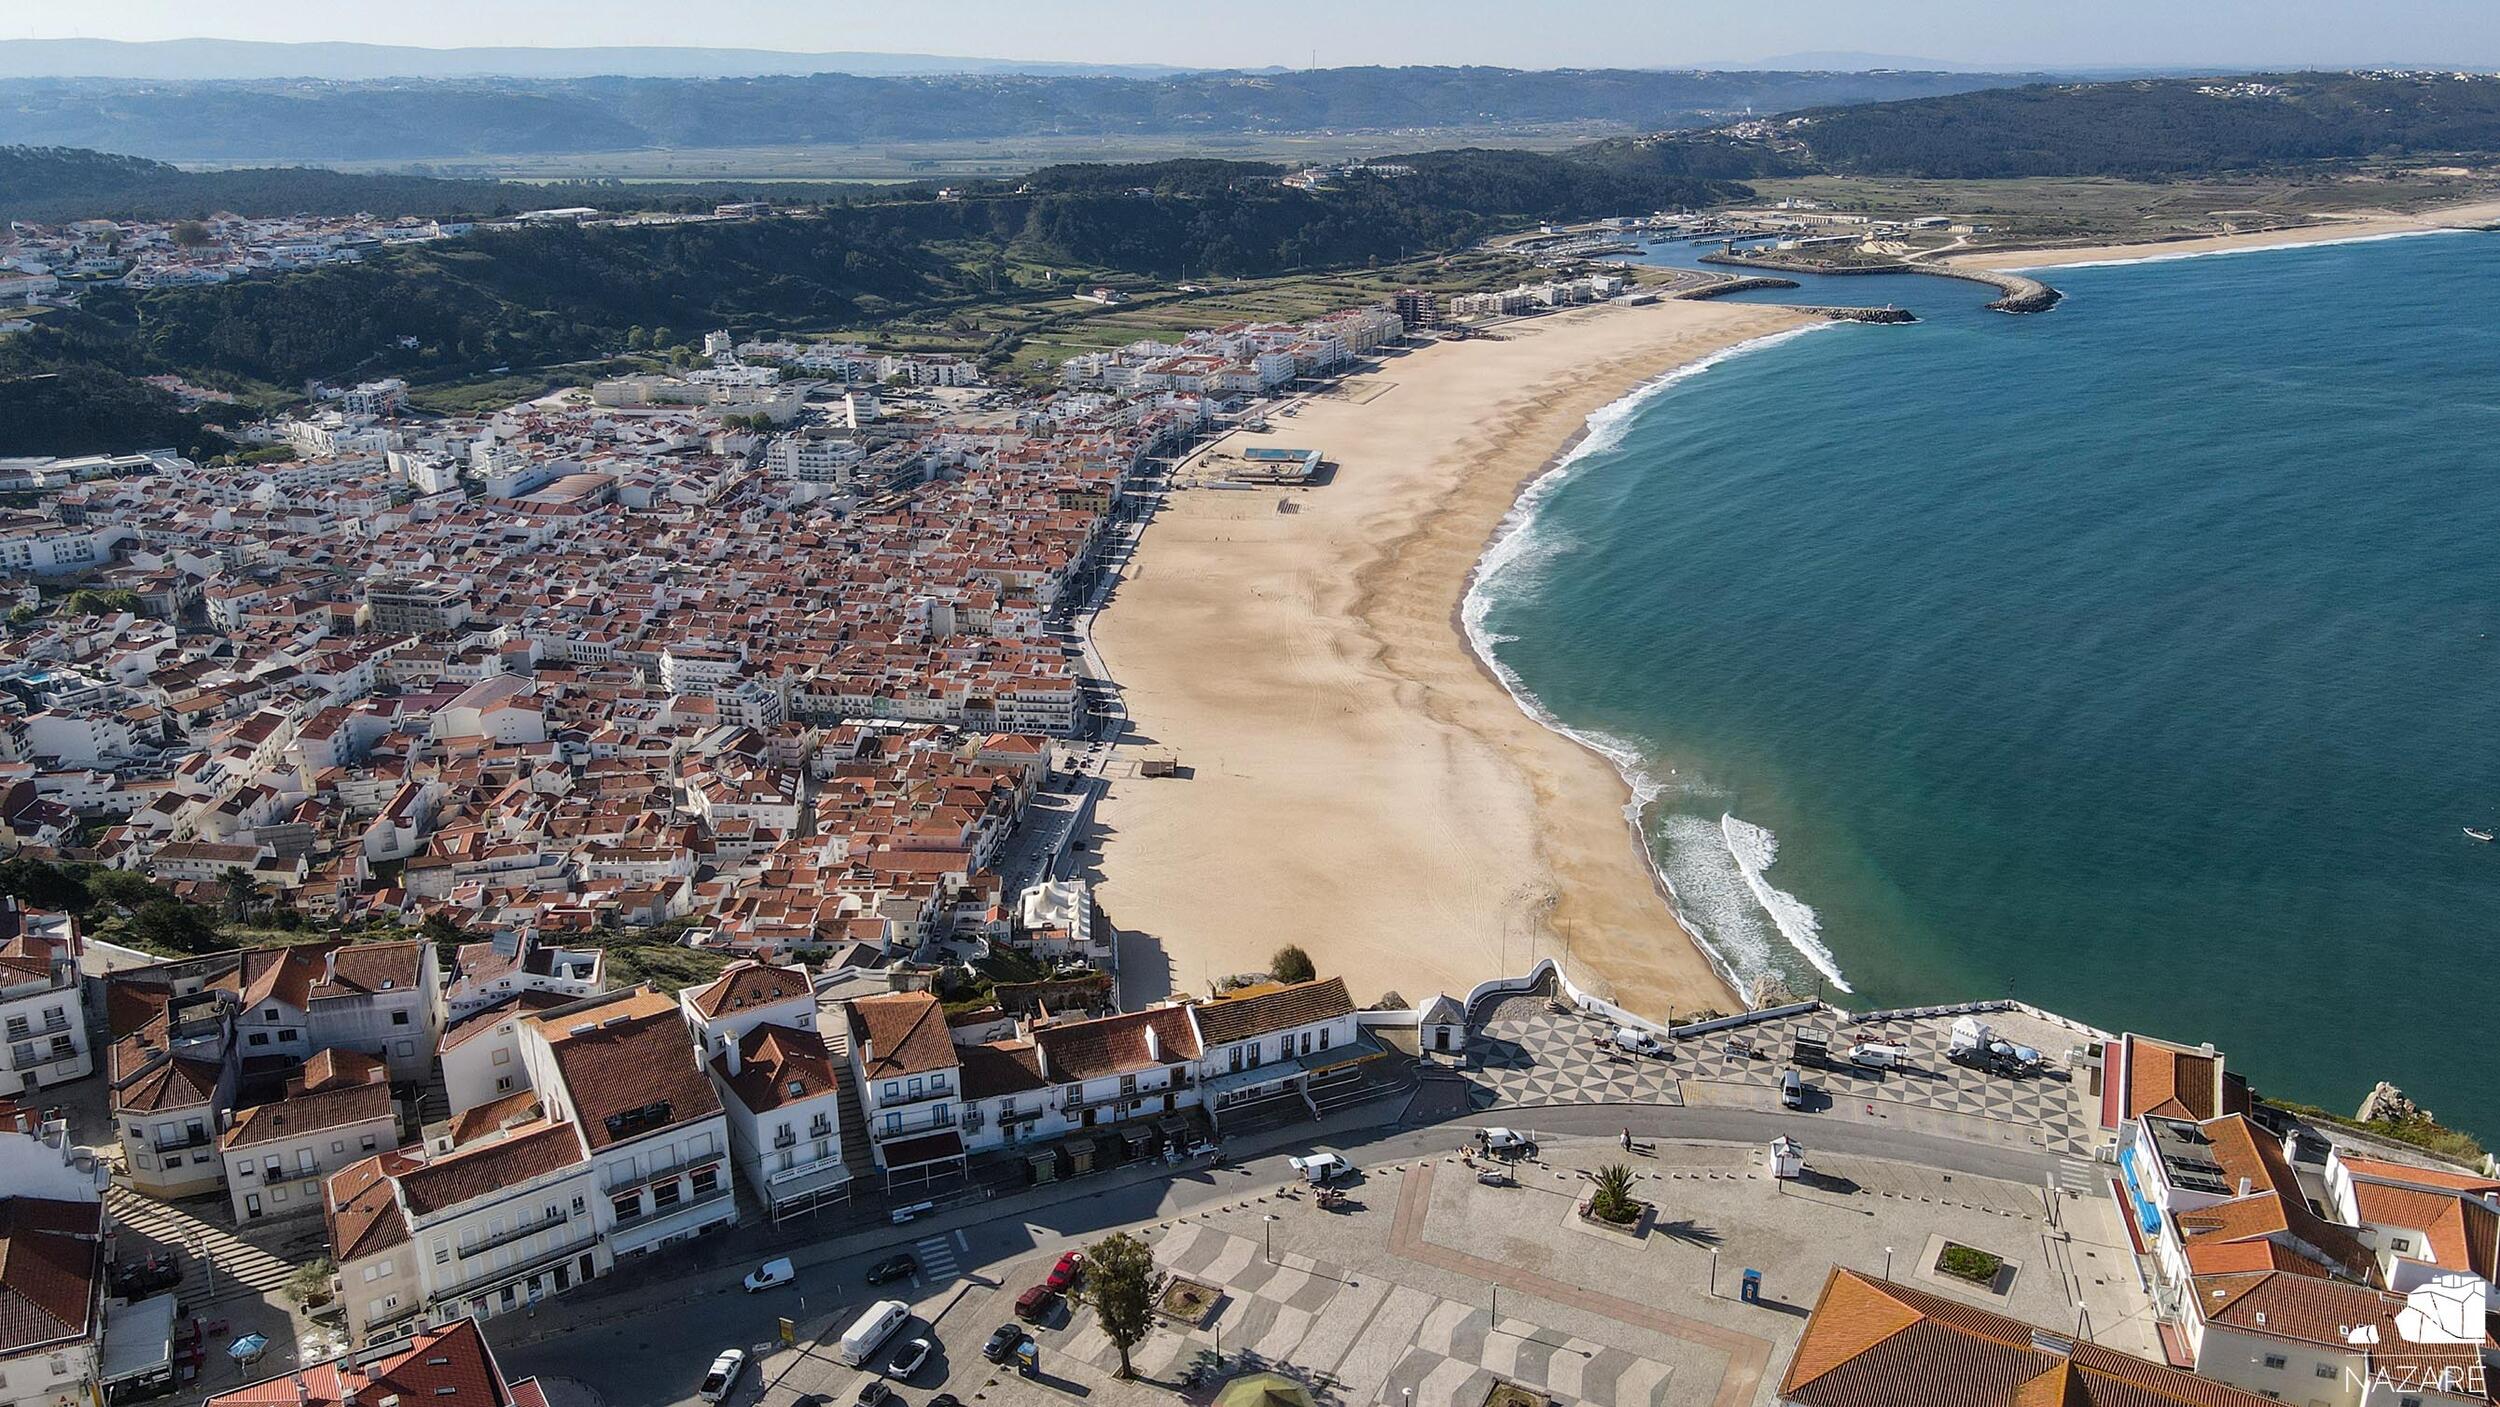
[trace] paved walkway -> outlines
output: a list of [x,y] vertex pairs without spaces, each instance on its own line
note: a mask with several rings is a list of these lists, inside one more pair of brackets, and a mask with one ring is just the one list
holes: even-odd
[[1544,996],[1512,996],[1493,1001],[1480,1009],[1468,1041],[1468,1074],[1477,1087],[1477,1107],[1529,1108],[1547,1105],[1618,1104],[1678,1105],[1682,1103],[1675,1064],[1665,1059],[1632,1055],[1601,1044],[1611,1028],[1600,1020],[1575,1012],[1553,1010]]
[[1427,1224],[1435,1165],[1426,1161],[1405,1174],[1389,1244],[1392,1254],[1656,1332],[1722,1354],[1726,1365],[1711,1401],[1714,1407],[1748,1407],[1767,1370],[1774,1345],[1769,1340],[1691,1319],[1445,1246],[1429,1239]]

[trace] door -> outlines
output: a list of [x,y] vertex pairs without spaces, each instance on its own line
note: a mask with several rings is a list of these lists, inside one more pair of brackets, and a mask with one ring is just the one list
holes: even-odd
[[263,1213],[261,1198],[259,1192],[246,1193],[245,1203],[247,1218],[259,1218]]

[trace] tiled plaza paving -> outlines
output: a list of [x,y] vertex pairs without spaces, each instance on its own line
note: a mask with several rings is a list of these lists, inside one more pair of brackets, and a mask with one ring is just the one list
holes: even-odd
[[[2070,1158],[2089,1158],[2092,1139],[2081,1100],[2057,1063],[2078,1034],[2045,1028],[2021,1015],[1993,1019],[2014,1039],[2038,1041],[2051,1069],[2040,1076],[2016,1079],[1965,1068],[1946,1059],[1952,1018],[1940,1016],[1845,1025],[1829,1010],[1670,1042],[1667,1057],[1628,1056],[1605,1045],[1609,1023],[1533,995],[1502,997],[1481,1007],[1468,1052],[1475,1105],[1487,1109],[1587,1103],[1682,1104],[1694,1096],[1687,1083],[1751,1087],[1769,1095],[1791,1062],[1794,1040],[1800,1029],[1825,1033],[1836,1065],[1800,1073],[1831,1102],[1871,1102],[1983,1120],[2028,1129],[2044,1151]],[[1849,1046],[1864,1040],[1898,1044],[1911,1052],[1907,1068],[1872,1072],[1837,1063]]]
[[[1323,1401],[1447,1407],[1479,1407],[1497,1377],[1539,1388],[1563,1403],[1662,1405],[1672,1373],[1664,1364],[1508,1316],[1496,1321],[1486,1307],[1449,1300],[1415,1287],[1296,1254],[1281,1254],[1270,1264],[1261,1241],[1186,1222],[1154,1243],[1158,1266],[1218,1288],[1226,1295],[1215,1320],[1229,1367],[1274,1367],[1308,1383]],[[1159,1330],[1131,1353],[1135,1367],[1149,1378],[1174,1379],[1217,1340],[1215,1332]],[[1118,1355],[1089,1312],[1080,1309],[1059,1349],[1106,1373],[1117,1367]]]

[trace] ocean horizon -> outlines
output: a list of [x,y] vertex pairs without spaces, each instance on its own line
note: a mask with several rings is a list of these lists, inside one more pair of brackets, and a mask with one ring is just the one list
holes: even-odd
[[[2500,245],[2465,233],[2041,270],[2068,297],[2047,315],[1993,314],[1979,286],[1914,275],[1822,279],[1747,300],[1902,305],[1922,319],[1911,326],[1828,325],[1744,345],[1644,387],[1596,415],[1582,443],[1530,489],[1481,564],[1461,617],[1480,652],[1532,713],[1610,757],[1633,790],[1631,816],[1689,925],[1740,989],[1764,976],[1862,1008],[2013,996],[2105,1027],[2218,1044],[2263,1092],[2348,1114],[2377,1079],[2391,1080],[2455,1127],[2500,1132],[2500,1100],[2415,1029],[2479,1026],[2500,855],[2462,833],[2500,820],[2500,758],[2480,696],[2500,661],[2492,576],[2500,499],[2480,447],[2500,441],[2500,334],[2474,315],[2500,294]],[[1660,245],[1650,262],[1691,264],[1690,246]]]

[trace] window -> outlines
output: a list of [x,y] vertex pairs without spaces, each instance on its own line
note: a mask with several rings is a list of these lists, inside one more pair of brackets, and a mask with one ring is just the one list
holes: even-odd
[[908,1098],[917,1099],[921,1097],[924,1091],[924,1081],[922,1077],[912,1075],[908,1082]]
[[449,1262],[451,1254],[450,1244],[447,1239],[438,1238],[434,1243],[433,1252],[434,1264],[443,1265]]
[[2390,1250],[2399,1253],[2407,1253],[2413,1248],[2409,1238],[2396,1237],[2390,1239]]
[[572,1214],[578,1216],[584,1214],[586,1207],[584,1198],[577,1196],[572,1199],[571,1208]]
[[893,1102],[899,1097],[900,1082],[890,1080],[883,1083],[881,1095],[881,1102]]
[[497,1078],[495,1087],[498,1094],[509,1093],[512,1087],[512,1076],[501,1076]]
[[65,1058],[75,1053],[75,1046],[68,1036],[54,1036],[51,1041],[50,1054],[55,1059]]
[[691,1176],[693,1191],[698,1197],[709,1195],[717,1190],[719,1184],[718,1169],[712,1165],[695,1169]]
[[410,1021],[410,1015],[405,1009],[391,1013],[391,1024],[395,1026],[407,1026]]
[[786,1088],[788,1096],[794,1099],[804,1097],[806,1091],[804,1082],[800,1080],[793,1080],[788,1082]]
[[902,1125],[902,1117],[900,1113],[890,1112],[886,1114],[886,1132],[890,1134],[900,1132]]
[[248,1035],[248,1045],[256,1047],[266,1046],[269,1042],[268,1034],[264,1032],[253,1032]]
[[274,1007],[263,1010],[263,1019],[265,1023],[272,1024],[277,1023],[281,1018],[279,1013]]
[[2263,1356],[2263,1361],[2265,1368],[2278,1370],[2286,1367],[2288,1359],[2283,1355],[2277,1354],[2268,1354]]
[[332,1140],[331,1150],[334,1155],[343,1155],[346,1150],[345,1140]]
[[2326,1362],[2320,1362],[2315,1365],[2315,1376],[2322,1379],[2331,1379],[2336,1377],[2336,1369],[2333,1364]]
[[500,1048],[494,1051],[491,1063],[498,1066],[505,1065],[510,1062],[512,1051],[507,1048]]
[[377,1135],[369,1133],[359,1136],[360,1151],[367,1152],[375,1151],[377,1146]]
[[255,1175],[256,1167],[253,1163],[246,1161],[238,1166],[237,1171],[239,1176],[247,1178]]
[[655,1208],[665,1210],[679,1204],[683,1197],[683,1189],[680,1183],[672,1179],[658,1184],[653,1188]]
[[643,1210],[641,1194],[637,1191],[618,1195],[612,1198],[612,1210],[616,1220],[621,1223],[637,1218],[641,1215]]
[[413,1056],[415,1047],[412,1040],[401,1040],[395,1043],[396,1054],[404,1058]]

